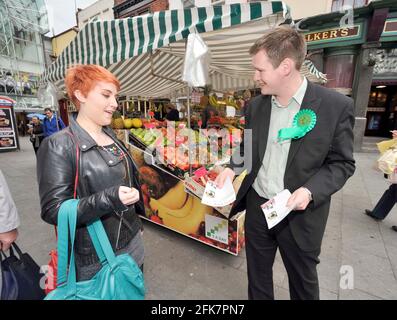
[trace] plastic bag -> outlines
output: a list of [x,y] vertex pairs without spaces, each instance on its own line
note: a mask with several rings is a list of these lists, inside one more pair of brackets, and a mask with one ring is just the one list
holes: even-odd
[[189,86],[194,87],[202,87],[206,85],[209,81],[209,72],[210,54],[209,49],[201,37],[197,34],[189,34],[187,44],[184,65],[182,76],[182,80],[187,82]]
[[391,148],[382,154],[380,158],[378,160],[378,168],[384,173],[388,175],[392,174],[395,169],[397,166],[397,148]]

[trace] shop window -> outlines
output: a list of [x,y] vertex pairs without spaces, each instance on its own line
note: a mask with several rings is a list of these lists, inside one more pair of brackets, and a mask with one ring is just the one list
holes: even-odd
[[[374,90],[372,91],[371,91],[369,99],[369,108],[385,108],[386,103],[387,99],[387,93],[381,90]],[[372,110],[375,111],[375,109]]]
[[331,11],[333,12],[343,10],[341,9],[345,6],[349,6],[355,8],[363,7],[364,6],[368,4],[369,0],[333,0],[332,3]]
[[387,94],[382,92],[379,92],[377,98],[376,103],[376,107],[385,107],[387,96]]

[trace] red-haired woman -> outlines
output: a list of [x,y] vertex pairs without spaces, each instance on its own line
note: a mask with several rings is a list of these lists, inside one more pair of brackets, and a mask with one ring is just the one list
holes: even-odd
[[38,152],[37,171],[43,221],[56,225],[59,207],[65,200],[73,198],[76,169],[76,145],[79,149],[79,182],[77,188],[77,195],[79,199],[75,251],[78,281],[91,279],[101,267],[86,226],[97,219],[101,219],[116,255],[128,252],[142,269],[144,258],[144,250],[140,232],[142,225],[138,214],[143,208],[142,198],[135,164],[123,144],[116,137],[108,126],[117,107],[116,97],[120,88],[120,84],[113,74],[104,68],[96,65],[77,65],[67,71],[65,82],[68,95],[78,110],[78,114],[70,118],[70,126],[44,140]]

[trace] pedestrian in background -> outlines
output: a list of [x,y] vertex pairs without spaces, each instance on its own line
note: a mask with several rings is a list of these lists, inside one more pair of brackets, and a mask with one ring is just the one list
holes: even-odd
[[[390,186],[384,193],[376,205],[373,210],[366,209],[365,212],[366,214],[375,220],[384,220],[393,208],[397,201],[397,184],[391,184]],[[397,139],[397,130],[393,130],[392,135],[393,139]],[[397,232],[397,226],[392,226],[392,229]]]
[[16,206],[11,195],[10,191],[4,176],[0,169],[0,250],[7,251],[10,247],[12,243],[16,241],[18,234],[17,228],[19,227],[20,222],[19,217]]
[[171,103],[168,103],[166,109],[167,107],[167,112],[166,117],[165,115],[166,120],[171,121],[180,121],[179,112],[176,107],[176,106]]
[[116,255],[128,253],[142,269],[144,258],[144,249],[140,231],[142,226],[138,213],[144,213],[143,205],[137,169],[128,151],[110,128],[113,113],[117,108],[116,96],[120,88],[119,81],[105,68],[95,65],[79,65],[69,69],[66,74],[65,83],[68,94],[78,111],[77,117],[71,117],[69,127],[59,133],[44,140],[38,152],[37,172],[43,221],[57,226],[59,208],[63,202],[73,198],[76,173],[77,148],[79,148],[79,176],[77,188],[78,205],[75,250],[75,257],[78,281],[89,280],[102,268],[86,226],[100,218],[112,247]]
[[44,137],[43,127],[38,117],[32,117],[32,127],[28,129],[28,133],[30,134],[30,140],[33,146],[36,155],[42,141],[43,141]]
[[44,118],[43,124],[43,128],[44,138],[48,137],[57,132],[65,128],[66,127],[64,123],[61,118],[56,115],[50,108],[45,108],[44,113],[46,114],[46,118]]
[[205,129],[207,128],[208,121],[213,117],[217,116],[219,115],[219,111],[213,106],[208,103],[204,109],[203,110],[201,115],[202,123],[202,128]]
[[19,123],[18,127],[20,135],[24,137],[26,134],[26,125],[24,121],[22,119]]

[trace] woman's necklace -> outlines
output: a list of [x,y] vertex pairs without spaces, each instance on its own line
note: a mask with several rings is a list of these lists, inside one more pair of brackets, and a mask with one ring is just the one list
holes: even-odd
[[[114,140],[111,145],[105,146],[99,146],[100,148],[109,153],[117,157],[121,160],[123,160],[125,167],[125,171],[128,178],[128,184],[131,189],[132,186],[131,179],[127,155],[118,145]],[[120,218],[120,222],[118,227],[118,231],[115,249],[118,250],[118,245],[121,232],[121,228],[123,221],[124,217],[123,219],[124,212],[129,210],[127,209],[121,212],[119,212],[115,211],[116,215]]]
[[119,159],[120,160],[122,160],[125,156],[125,152],[119,148],[115,142],[114,141],[111,145],[103,146],[99,146],[101,149],[113,155]]

